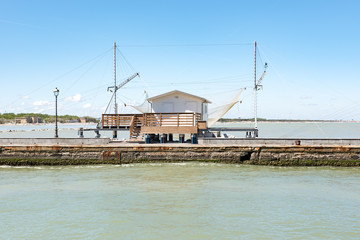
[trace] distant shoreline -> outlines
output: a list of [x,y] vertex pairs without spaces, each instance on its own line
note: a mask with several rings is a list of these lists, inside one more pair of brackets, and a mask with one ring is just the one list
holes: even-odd
[[[262,120],[258,120],[258,123],[270,122],[275,123],[360,123],[360,120],[299,120],[279,119],[260,119]],[[252,123],[255,121],[252,119],[221,119],[216,123]]]

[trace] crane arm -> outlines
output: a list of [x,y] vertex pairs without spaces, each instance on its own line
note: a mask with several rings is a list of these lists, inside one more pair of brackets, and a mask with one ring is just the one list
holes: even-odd
[[256,90],[258,90],[262,89],[262,87],[261,83],[266,73],[266,69],[268,66],[267,62],[266,64],[265,62],[264,69],[265,67],[264,71],[259,79],[256,84]]
[[[116,87],[115,91],[116,91],[121,88],[136,77],[141,75],[138,74],[140,73],[136,73],[132,75],[117,86]],[[111,88],[114,88],[114,86],[111,86],[107,88],[108,92]]]
[[264,70],[264,71],[259,79],[257,83],[257,85],[260,85],[266,73],[266,70]]
[[121,88],[136,77],[141,75],[138,74],[140,73],[136,73],[134,74],[128,78],[127,79],[117,86],[116,90],[120,89]]

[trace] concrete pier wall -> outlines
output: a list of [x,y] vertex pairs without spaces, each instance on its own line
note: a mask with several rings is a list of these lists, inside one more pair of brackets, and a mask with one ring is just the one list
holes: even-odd
[[0,146],[17,145],[24,145],[28,146],[35,145],[105,145],[110,143],[110,139],[108,138],[0,138]]
[[0,146],[0,165],[67,165],[90,164],[119,164],[145,162],[170,162],[197,161],[262,165],[287,166],[360,166],[360,147],[350,146],[266,146],[259,147],[253,146],[214,146],[183,144],[128,144],[118,145],[113,143],[108,145],[80,145],[76,146],[62,145],[56,145],[42,146],[36,145],[20,146]]
[[[360,146],[360,139],[290,139],[268,138],[258,138],[254,139],[238,138],[199,138],[198,141],[199,145],[226,146],[295,146],[297,141],[301,146]],[[70,145],[68,146],[77,145],[107,145],[111,143],[117,143],[108,138],[0,138],[0,146],[7,146],[24,145],[28,146],[35,145]],[[144,145],[147,146],[152,146],[150,145]]]
[[308,146],[360,146],[360,139],[300,139],[296,138],[292,139],[282,138],[283,139],[275,138],[258,138],[254,139],[244,138],[199,138],[198,140],[199,144],[210,145],[226,145],[249,146],[265,146],[269,145],[274,146],[290,146],[298,144]]

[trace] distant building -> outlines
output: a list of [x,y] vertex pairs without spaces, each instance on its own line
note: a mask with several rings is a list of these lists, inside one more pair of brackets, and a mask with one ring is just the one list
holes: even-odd
[[67,120],[64,122],[69,123],[79,123],[80,121],[80,119],[75,119],[77,120]]
[[21,117],[23,118],[15,118],[15,124],[27,124],[28,123],[28,119],[25,117]]
[[27,117],[27,118],[29,122],[27,123],[42,123],[42,119],[38,117],[34,116],[36,117]]
[[88,122],[88,118],[84,117],[81,117],[80,120],[81,123],[87,123]]
[[41,123],[43,122],[41,118],[34,116],[35,117],[25,116],[27,117],[15,118],[15,124],[20,124],[35,123]]

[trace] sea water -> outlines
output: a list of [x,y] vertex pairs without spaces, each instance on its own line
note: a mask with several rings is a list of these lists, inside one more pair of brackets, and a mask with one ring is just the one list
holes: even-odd
[[[360,138],[360,122],[259,122],[258,126],[260,138],[348,138]],[[44,124],[40,124],[38,125],[0,125],[0,138],[50,138],[54,137],[54,125]],[[78,137],[78,130],[80,127],[87,128],[95,128],[97,124],[59,124],[59,137],[72,138]],[[241,123],[216,123],[213,127],[242,128],[252,128],[255,126],[250,122],[243,122]],[[239,137],[245,137],[245,132],[228,131],[224,131],[228,136]],[[129,130],[124,131],[118,131],[118,139],[129,139]],[[112,137],[112,131],[100,131],[102,137]],[[92,138],[95,137],[94,131],[86,131],[83,136]]]
[[156,164],[143,164],[49,167],[0,167],[0,239],[360,239],[360,168],[305,167],[272,167],[206,163],[158,163]]

